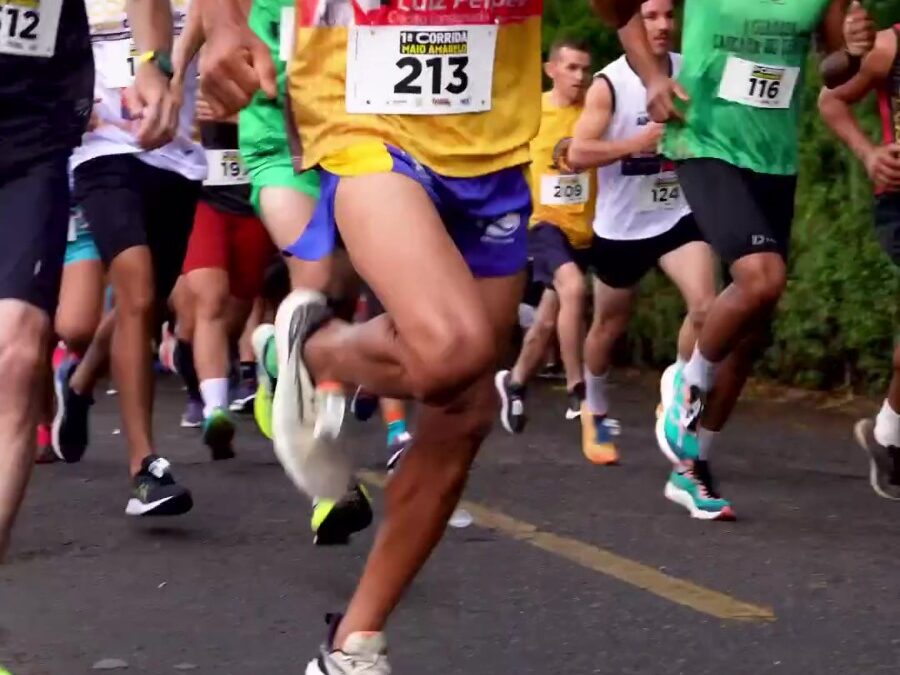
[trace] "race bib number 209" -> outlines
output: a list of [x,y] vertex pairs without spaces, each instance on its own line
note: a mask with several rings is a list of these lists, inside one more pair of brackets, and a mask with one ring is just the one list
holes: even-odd
[[39,57],[51,57],[54,53],[62,4],[62,0],[0,0],[0,53],[22,56]]
[[393,26],[359,26],[351,28],[349,35],[346,102],[349,113],[437,115],[484,112],[491,109],[494,60],[498,27],[493,25],[423,26]]

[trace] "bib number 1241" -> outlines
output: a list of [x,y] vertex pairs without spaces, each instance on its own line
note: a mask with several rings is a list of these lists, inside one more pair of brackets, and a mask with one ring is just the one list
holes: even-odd
[[358,26],[351,28],[348,49],[346,104],[349,113],[411,115],[440,115],[483,112],[490,110],[497,31],[496,25],[466,25],[458,26]]

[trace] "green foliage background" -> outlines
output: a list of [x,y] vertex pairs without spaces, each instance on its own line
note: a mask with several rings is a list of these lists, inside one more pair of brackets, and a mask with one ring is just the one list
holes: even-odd
[[[810,68],[803,94],[805,106],[801,136],[801,167],[788,292],[781,304],[774,330],[773,341],[756,371],[788,384],[819,388],[851,387],[863,391],[882,392],[889,377],[891,352],[899,324],[900,276],[874,238],[872,222],[872,191],[864,170],[852,155],[835,141],[819,118],[815,104],[820,85],[815,68]],[[681,300],[671,284],[659,274],[646,278],[642,297],[626,343],[629,360],[646,365],[661,365],[674,359],[675,339],[683,311]],[[593,48],[596,65],[601,67],[622,53],[616,35],[593,17],[586,0],[545,0],[544,48],[562,35],[586,39]],[[900,21],[900,0],[870,0],[866,4],[883,28]],[[860,105],[868,128],[877,133],[874,99]]]

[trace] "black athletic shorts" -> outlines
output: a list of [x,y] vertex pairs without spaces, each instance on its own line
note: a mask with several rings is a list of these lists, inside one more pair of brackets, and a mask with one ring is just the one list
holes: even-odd
[[177,173],[150,166],[134,156],[128,154],[99,157],[85,162],[75,169],[75,200],[82,207],[104,264],[108,266],[122,252],[136,246],[149,246],[153,262],[157,299],[162,302],[168,297],[181,271],[194,219],[201,184],[187,179]]
[[14,299],[26,302],[43,310],[52,316],[57,305],[67,238],[70,204],[67,165],[69,152],[65,150],[30,164],[20,164],[14,169],[0,171],[0,299]]
[[717,255],[728,264],[748,255],[764,252],[776,252],[787,261],[794,213],[794,204],[797,182],[796,176],[788,176],[756,173],[717,159],[702,158],[677,161],[677,175],[700,230]]
[[900,266],[900,193],[892,192],[876,196],[874,214],[875,228],[878,239],[895,265]]
[[601,238],[595,236],[591,251],[591,265],[597,278],[611,288],[626,289],[636,286],[647,273],[656,266],[660,258],[691,242],[704,241],[692,214],[688,214],[666,232],[651,238],[631,240],[616,240]]
[[565,264],[572,263],[576,264],[582,272],[586,271],[590,255],[590,249],[577,249],[572,246],[565,234],[560,228],[550,223],[541,223],[535,225],[528,231],[528,256],[532,261],[532,280],[546,288],[553,288],[556,271]]

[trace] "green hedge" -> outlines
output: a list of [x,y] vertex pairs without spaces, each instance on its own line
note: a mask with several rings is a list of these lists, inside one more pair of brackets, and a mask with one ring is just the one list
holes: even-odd
[[[820,121],[815,104],[820,84],[812,67],[804,91],[805,110],[802,124],[801,165],[788,290],[781,304],[774,329],[773,342],[758,367],[758,372],[787,384],[818,388],[850,387],[863,391],[882,391],[889,376],[891,347],[900,325],[900,277],[874,238],[872,222],[872,191],[863,169],[851,154],[838,144]],[[627,353],[634,363],[658,366],[674,358],[675,340],[684,309],[679,296],[666,279],[655,273],[645,280],[642,298],[628,337]],[[595,21],[582,1],[547,0],[545,14],[545,46],[562,33],[590,39],[600,66],[617,57],[620,49],[614,35]],[[880,19],[892,14],[900,17],[900,0],[887,0],[873,3]],[[865,106],[867,122],[874,134],[877,126],[873,103]]]

